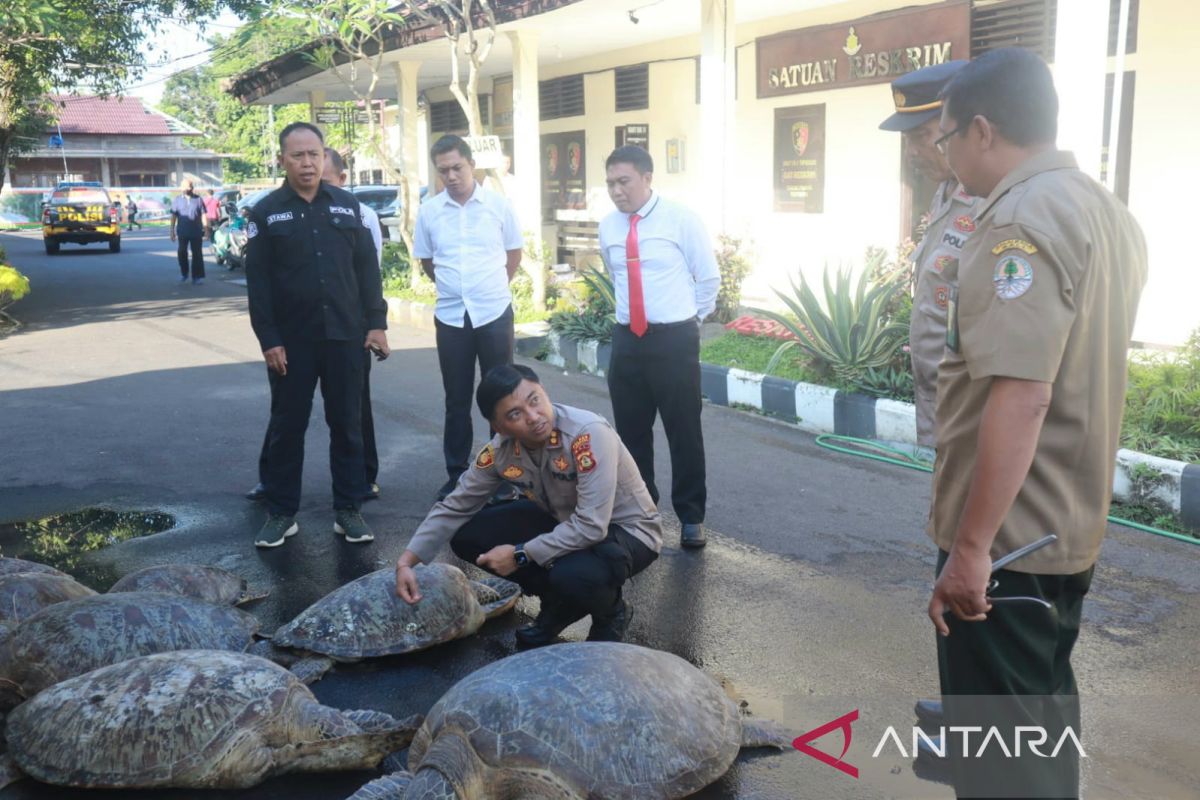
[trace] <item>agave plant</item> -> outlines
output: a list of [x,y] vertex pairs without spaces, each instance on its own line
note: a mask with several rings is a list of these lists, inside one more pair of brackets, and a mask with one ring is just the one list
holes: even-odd
[[796,338],[781,344],[768,363],[767,372],[771,372],[791,347],[798,347],[819,362],[825,362],[839,379],[851,384],[860,384],[869,370],[884,370],[907,339],[907,330],[902,324],[890,321],[886,312],[887,306],[899,287],[891,281],[871,285],[867,276],[873,271],[869,265],[853,287],[848,271],[838,270],[832,281],[829,269],[824,274],[824,305],[820,302],[801,273],[799,286],[792,280],[790,294],[775,290],[795,318],[764,309],[755,309],[756,313],[784,325]]
[[602,271],[593,266],[583,275],[584,281],[601,300],[607,313],[615,313],[616,305],[615,291],[613,281],[606,271]]

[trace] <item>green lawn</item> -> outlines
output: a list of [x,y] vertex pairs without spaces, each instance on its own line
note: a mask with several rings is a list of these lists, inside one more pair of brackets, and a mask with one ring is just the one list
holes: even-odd
[[[767,364],[783,340],[765,337],[749,336],[733,332],[728,332],[719,337],[702,342],[700,356],[702,362],[716,365],[734,367],[756,373],[764,373]],[[778,377],[799,382],[816,383],[830,383],[818,375],[806,364],[806,360],[799,349],[792,348],[771,374]]]

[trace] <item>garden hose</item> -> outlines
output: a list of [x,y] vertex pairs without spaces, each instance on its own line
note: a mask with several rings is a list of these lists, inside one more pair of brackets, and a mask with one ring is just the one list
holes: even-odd
[[[816,437],[816,444],[824,449],[926,472],[933,472],[933,466],[928,462],[914,457],[902,451],[871,440],[831,434],[822,434]],[[1200,538],[1190,536],[1160,529],[1108,514],[1107,519],[1115,524],[1195,545],[1200,545]],[[842,446],[843,443],[854,447]]]

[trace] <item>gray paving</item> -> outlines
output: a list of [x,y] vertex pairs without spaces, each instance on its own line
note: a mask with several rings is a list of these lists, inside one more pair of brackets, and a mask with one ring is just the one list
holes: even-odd
[[[80,574],[99,588],[131,570],[167,561],[212,563],[241,572],[273,593],[253,609],[269,631],[333,587],[390,563],[402,550],[445,476],[440,466],[441,390],[432,334],[408,328],[389,332],[395,355],[372,374],[384,498],[364,510],[378,537],[370,547],[341,544],[332,535],[326,437],[318,396],[308,437],[300,535],[278,551],[256,552],[250,539],[264,512],[240,496],[253,483],[268,401],[264,366],[248,324],[240,275],[212,268],[207,286],[179,285],[172,247],[162,232],[127,234],[123,254],[68,246],[60,257],[45,257],[36,234],[0,235],[12,261],[30,276],[34,292],[12,309],[26,327],[0,345],[0,523],[93,505],[163,509],[180,517],[175,530],[97,552]],[[913,777],[910,761],[894,753],[870,757],[884,727],[895,724],[907,739],[912,699],[937,691],[933,633],[924,613],[935,553],[924,534],[929,476],[825,451],[796,429],[731,409],[705,408],[710,484],[709,547],[696,553],[679,550],[677,521],[669,514],[668,544],[661,559],[634,582],[631,641],[676,653],[715,676],[756,715],[775,718],[800,734],[858,707],[862,713],[847,760],[863,770],[857,781],[801,753],[744,754],[722,780],[697,796],[707,798],[871,797],[949,797],[948,789]],[[1200,778],[1192,752],[1197,714],[1196,643],[1200,638],[1200,548],[1113,528],[1100,563],[1075,661],[1087,702],[1087,797],[1190,797]],[[512,652],[512,631],[537,604],[522,600],[521,613],[488,624],[479,636],[412,656],[339,669],[313,687],[323,701],[339,707],[371,707],[397,714],[423,712],[462,675]],[[342,798],[373,775],[358,773],[276,779],[250,791],[204,793],[213,798]],[[604,381],[542,367],[541,375],[555,401],[611,413]],[[4,798],[77,798],[89,793],[22,783],[0,794]],[[664,439],[659,438],[659,474],[670,475]],[[195,793],[145,792],[139,798],[192,797]],[[587,635],[583,623],[568,630],[568,639]],[[837,754],[836,736],[819,744]]]

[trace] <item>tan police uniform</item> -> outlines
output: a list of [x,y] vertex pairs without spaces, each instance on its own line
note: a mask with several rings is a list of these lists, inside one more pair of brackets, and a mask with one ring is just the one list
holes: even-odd
[[1125,206],[1077,167],[1073,154],[1050,150],[1026,161],[1002,180],[985,202],[962,254],[957,299],[952,297],[946,354],[939,371],[937,416],[938,448],[929,534],[943,551],[950,550],[976,464],[976,444],[983,407],[995,376],[1053,383],[1052,397],[1029,472],[992,546],[993,559],[1052,532],[1061,540],[1013,563],[1008,570],[1029,573],[1064,576],[1088,569],[1098,557],[1110,498],[1126,384],[1127,354],[1140,294],[1148,272],[1143,232]]
[[909,339],[913,372],[918,444],[935,447],[935,415],[938,369],[946,344],[947,310],[950,294],[957,284],[958,267],[963,247],[975,228],[974,218],[984,199],[970,196],[956,180],[950,180],[939,185],[932,200],[926,232],[911,257],[916,269],[916,276]]
[[559,521],[557,527],[525,542],[525,552],[536,565],[549,568],[562,555],[594,546],[606,538],[610,524],[617,525],[655,553],[661,552],[662,532],[660,515],[642,480],[634,460],[605,418],[581,409],[555,404],[556,427],[545,447],[531,451],[515,439],[497,434],[476,458],[471,468],[462,475],[455,490],[432,509],[407,546],[424,562],[430,562],[459,529],[480,510],[503,480],[515,485],[526,498]]

